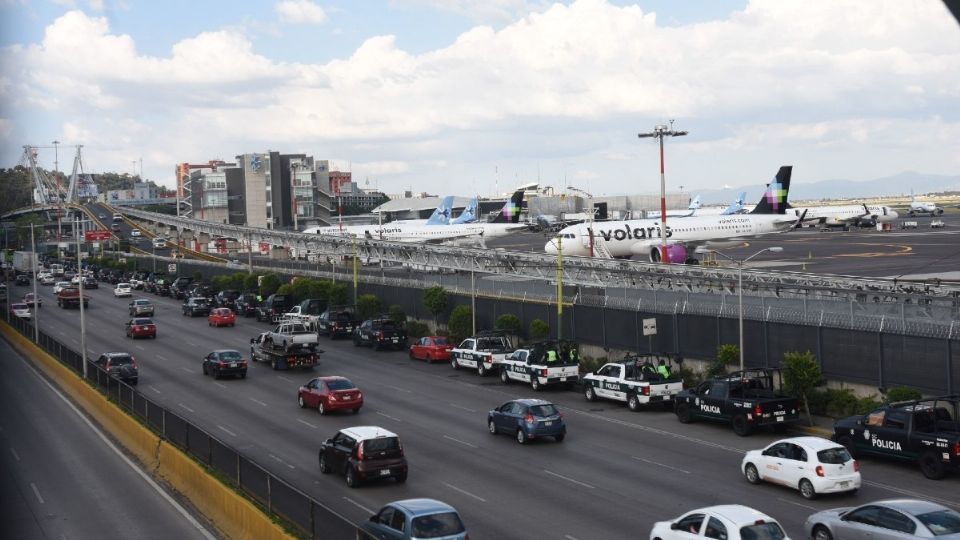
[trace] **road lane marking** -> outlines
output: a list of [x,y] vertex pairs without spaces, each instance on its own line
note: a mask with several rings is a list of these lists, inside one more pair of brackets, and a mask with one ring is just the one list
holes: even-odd
[[191,369],[184,367],[181,366],[180,368],[181,370],[186,372],[190,373],[194,372]]
[[869,485],[914,498],[930,500],[947,506],[951,506],[956,508],[960,507],[960,501],[944,499],[897,487],[872,481],[863,481],[862,484]]
[[217,425],[217,427],[230,435],[236,437],[237,435],[228,429],[221,425]]
[[292,465],[285,462],[285,461],[278,457],[272,454],[268,454],[268,456],[280,463],[287,466],[287,467],[291,469],[295,469],[296,468]]
[[162,392],[156,388],[152,386],[148,386],[149,389],[157,393],[157,394],[161,394]]
[[138,345],[135,345],[136,348],[142,351],[146,350],[142,347],[143,346]]
[[668,465],[654,461],[634,456],[632,456],[633,459],[665,468],[671,470],[679,472],[686,474],[690,474],[690,471],[689,471]]
[[343,499],[353,505],[363,510],[367,513],[370,514],[376,513],[372,510],[349,498],[344,496]]
[[477,410],[462,406],[458,405],[454,403],[449,403],[449,405],[455,408],[463,410],[468,412],[475,413],[477,412]]
[[264,407],[267,407],[268,405],[268,404],[251,397],[249,397],[250,400]]
[[463,494],[473,498],[481,502],[487,502],[484,498],[478,496],[467,491],[445,482],[443,484],[452,489]]
[[398,422],[402,422],[401,420],[392,416],[386,414],[380,411],[377,411],[377,414],[385,417]]
[[595,487],[589,484],[584,483],[560,474],[544,469],[543,472],[550,475],[563,479],[575,484],[591,489],[595,489]]
[[15,449],[16,448],[10,447],[10,450],[12,454],[16,461],[21,461],[21,460],[18,454]]
[[192,409],[181,403],[178,403],[179,406],[183,408],[192,413],[196,412]]
[[31,482],[30,485],[32,489],[40,503],[41,504],[45,504],[45,502],[40,493],[37,487],[34,483]]
[[474,448],[479,448],[475,445],[446,435],[443,435],[443,438]]
[[155,357],[160,360],[163,361],[168,361],[168,359],[163,356],[159,354],[156,354]]
[[66,335],[64,331],[62,330],[60,330],[58,331],[60,335],[64,335],[64,336]]
[[226,389],[227,387],[223,384],[218,382],[214,382],[215,385],[221,388],[222,388]]
[[568,540],[579,540],[579,539],[573,536],[569,535],[565,535],[564,538]]
[[653,433],[664,436],[667,436],[705,446],[723,450],[740,455],[745,454],[747,450],[721,444],[665,430],[633,423],[597,414],[571,407],[567,407],[566,411],[580,414],[585,416],[642,431]]
[[805,508],[813,511],[817,511],[817,508],[796,502],[792,500],[790,500],[783,498],[779,498],[778,496],[778,500],[791,504]]
[[315,425],[309,422],[305,421],[301,419],[297,419],[298,422],[306,425],[312,428],[317,429],[318,426]]
[[412,391],[410,390],[391,385],[384,385],[384,386],[403,392],[408,393],[412,393]]
[[289,378],[282,375],[277,375],[277,378],[287,382],[295,382],[291,379],[289,379]]

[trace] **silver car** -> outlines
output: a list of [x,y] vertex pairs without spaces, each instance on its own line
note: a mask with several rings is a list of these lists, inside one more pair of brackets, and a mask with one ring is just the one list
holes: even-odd
[[129,316],[153,316],[155,313],[155,309],[152,303],[146,299],[136,299],[129,304]]
[[960,540],[960,513],[938,504],[921,500],[903,499],[893,499],[873,502],[857,507],[826,510],[811,515],[806,521],[804,527],[806,535],[815,540],[910,540],[920,538],[935,538],[939,540]]

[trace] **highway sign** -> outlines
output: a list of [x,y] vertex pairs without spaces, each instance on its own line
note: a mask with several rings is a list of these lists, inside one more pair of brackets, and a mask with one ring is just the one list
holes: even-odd
[[177,271],[177,265],[175,264],[168,264],[168,272],[171,273],[176,273]]
[[657,335],[656,318],[650,318],[648,319],[643,319],[642,326],[642,334],[645,336]]
[[112,236],[112,232],[105,230],[91,230],[84,233],[85,241],[90,242],[109,240]]

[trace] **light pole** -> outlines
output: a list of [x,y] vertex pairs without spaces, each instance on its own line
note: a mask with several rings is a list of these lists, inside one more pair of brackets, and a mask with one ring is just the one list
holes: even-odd
[[744,259],[736,259],[725,254],[717,250],[709,249],[703,251],[703,252],[716,254],[738,265],[738,308],[739,330],[739,351],[740,371],[744,371],[744,335],[743,312],[742,275],[743,265],[747,262],[761,254],[767,252],[771,252],[778,253],[783,251],[783,247],[773,246],[762,249]]
[[587,221],[589,236],[589,251],[590,257],[594,257],[594,240],[592,226],[593,228],[593,220],[595,216],[595,209],[592,202],[592,194],[581,189],[571,186],[567,186],[568,190],[580,193],[586,196],[588,200],[589,210]]
[[557,339],[558,345],[562,337],[562,326],[563,304],[563,271],[562,248],[562,235],[557,235],[557,265],[556,270],[557,292]]
[[660,179],[661,195],[660,214],[661,228],[660,232],[661,240],[661,248],[660,250],[661,262],[666,263],[670,262],[667,257],[666,205],[665,200],[665,178],[664,155],[664,148],[663,139],[668,136],[673,137],[685,136],[689,133],[686,131],[676,131],[672,129],[673,120],[671,120],[669,128],[663,124],[655,126],[654,131],[647,133],[639,133],[637,138],[655,138],[659,140],[660,163]]
[[39,300],[37,288],[38,260],[38,255],[36,251],[34,228],[34,224],[31,222],[31,236],[33,276],[33,284],[34,304],[33,315],[34,337],[35,343],[39,344],[39,325],[38,316],[39,312],[38,301]]
[[79,294],[80,325],[81,337],[81,348],[82,370],[83,376],[86,381],[87,375],[87,364],[85,338],[85,329],[84,286],[83,288],[84,277],[81,253],[81,235],[82,221],[78,218],[75,222],[76,247],[77,249],[77,268],[79,276],[78,284]]
[[61,203],[61,198],[59,189],[60,187],[60,182],[58,168],[58,146],[61,141],[55,140],[51,142],[54,146],[55,152],[55,161],[54,172],[57,182],[57,191],[56,195],[57,199],[57,210],[58,232],[58,236],[57,240],[58,246],[58,259],[62,256],[60,249],[60,243],[62,236],[62,215],[63,211]]

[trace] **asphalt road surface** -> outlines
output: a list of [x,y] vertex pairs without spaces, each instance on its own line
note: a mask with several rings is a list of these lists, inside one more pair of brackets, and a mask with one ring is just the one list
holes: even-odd
[[59,539],[146,538],[210,539],[214,537],[131,462],[44,379],[6,341],[0,340],[0,356],[3,360],[4,373],[0,380],[0,476],[1,537],[13,539]]
[[[749,486],[738,470],[743,453],[776,439],[768,432],[740,439],[727,426],[705,423],[680,425],[672,413],[659,411],[632,413],[617,402],[587,403],[580,394],[553,389],[536,395],[556,402],[569,425],[565,442],[542,441],[521,447],[511,437],[489,435],[486,430],[486,411],[510,399],[535,395],[527,386],[501,384],[497,379],[454,370],[447,364],[427,364],[409,360],[404,352],[377,352],[354,348],[351,342],[321,339],[321,365],[309,372],[274,372],[264,365],[252,365],[246,379],[216,381],[201,374],[200,358],[215,348],[234,348],[247,354],[249,339],[268,327],[251,319],[241,319],[235,328],[208,328],[205,319],[182,317],[177,301],[146,295],[157,304],[158,339],[130,341],[122,334],[129,299],[114,299],[109,286],[93,291],[86,321],[88,352],[92,357],[106,351],[130,351],[141,367],[139,391],[198,424],[291,483],[355,521],[365,520],[385,502],[412,497],[434,497],[458,507],[474,539],[553,538],[576,540],[646,537],[654,521],[672,518],[691,508],[722,503],[743,503],[779,518],[792,538],[802,538],[802,522],[812,511],[893,497],[922,497],[960,508],[960,478],[954,476],[939,482],[925,479],[916,467],[872,460],[863,462],[864,486],[857,495],[829,496],[806,502],[797,492],[771,485]],[[390,481],[349,489],[338,475],[320,475],[317,464],[318,445],[340,428],[357,425],[379,425],[400,434],[411,467],[408,481],[401,486]],[[349,377],[365,392],[365,406],[359,414],[321,415],[296,407],[297,386],[315,376],[335,374]],[[44,287],[45,304],[40,317],[42,329],[79,350],[79,311],[56,309],[50,287]]]

